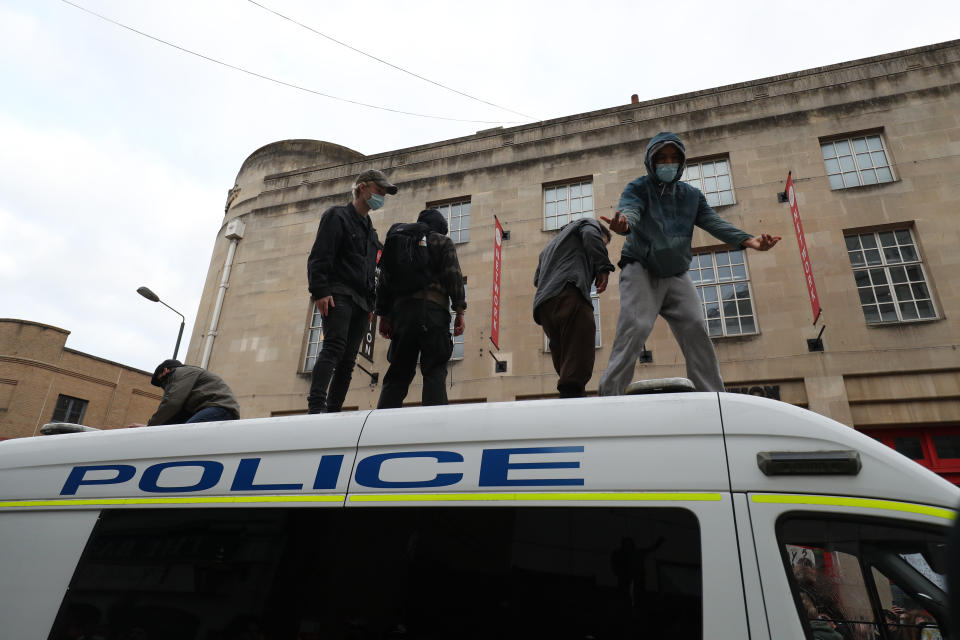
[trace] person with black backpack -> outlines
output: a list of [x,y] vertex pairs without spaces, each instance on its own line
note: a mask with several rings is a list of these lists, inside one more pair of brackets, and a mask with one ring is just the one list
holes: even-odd
[[379,317],[379,334],[391,341],[387,355],[390,365],[385,375],[377,409],[401,407],[415,374],[418,357],[423,378],[422,405],[447,405],[446,387],[447,363],[451,357],[450,312],[455,312],[453,335],[462,335],[465,329],[464,313],[466,306],[463,278],[453,241],[446,235],[448,228],[444,215],[436,209],[426,209],[419,214],[417,223],[395,223],[388,231],[380,261],[376,300],[376,313]]

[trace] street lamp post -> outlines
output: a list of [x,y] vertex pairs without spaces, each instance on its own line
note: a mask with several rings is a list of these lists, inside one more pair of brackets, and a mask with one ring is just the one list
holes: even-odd
[[136,290],[140,295],[153,302],[159,302],[182,317],[181,318],[181,322],[174,352],[173,359],[176,359],[178,354],[180,344],[185,324],[185,317],[178,311],[174,309],[161,300],[154,292],[145,286],[141,286]]

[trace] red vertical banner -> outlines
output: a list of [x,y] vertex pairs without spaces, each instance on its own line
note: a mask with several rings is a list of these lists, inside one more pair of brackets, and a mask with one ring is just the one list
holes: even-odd
[[502,251],[503,229],[498,219],[495,215],[495,231],[494,254],[492,300],[491,333],[490,338],[495,347],[499,349],[500,308],[501,260]]
[[813,325],[819,318],[821,309],[812,271],[812,266],[807,249],[804,234],[792,179],[792,173],[788,173],[786,185],[786,193],[790,208],[799,248],[804,277],[807,286],[813,314]]

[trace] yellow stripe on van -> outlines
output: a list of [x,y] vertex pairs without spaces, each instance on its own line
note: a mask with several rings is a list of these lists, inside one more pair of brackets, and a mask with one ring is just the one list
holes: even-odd
[[104,506],[149,505],[185,504],[260,504],[264,503],[333,502],[343,503],[345,495],[333,495],[241,496],[208,496],[153,498],[103,498],[81,499],[1,501],[0,508]]
[[578,501],[582,502],[593,501],[664,501],[687,502],[722,501],[722,494],[716,493],[604,492],[592,492],[588,493],[450,493],[430,494],[422,493],[400,494],[351,494],[348,502],[442,502],[465,501]]
[[919,504],[877,499],[829,496],[782,494],[756,494],[751,496],[752,502],[770,504],[801,504],[868,508],[922,514],[952,520],[958,516],[953,510]]

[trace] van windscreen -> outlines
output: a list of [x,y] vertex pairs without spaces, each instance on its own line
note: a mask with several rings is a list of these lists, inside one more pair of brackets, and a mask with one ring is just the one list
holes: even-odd
[[109,640],[132,638],[224,639],[506,638],[702,638],[701,544],[698,522],[691,512],[677,508],[531,507],[513,508],[383,508],[106,510],[96,526],[62,604],[50,638],[97,637]]

